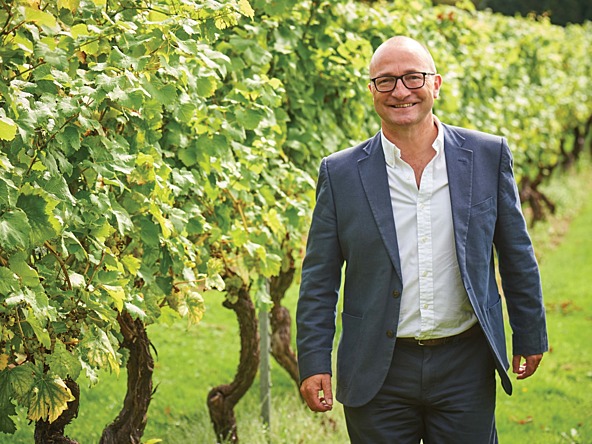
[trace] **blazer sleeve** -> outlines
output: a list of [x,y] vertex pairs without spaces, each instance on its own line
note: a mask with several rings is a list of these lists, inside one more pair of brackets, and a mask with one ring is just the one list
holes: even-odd
[[298,362],[301,381],[312,375],[331,372],[331,358],[335,333],[336,309],[341,279],[341,270],[344,260],[339,241],[336,212],[327,159],[323,159],[320,167],[316,193],[317,200],[313,214],[302,271],[302,277],[296,315]]
[[512,342],[513,354],[525,356],[542,353],[548,350],[548,341],[540,275],[532,244],[527,229],[513,172],[513,160],[509,147],[503,138],[498,187],[498,217],[494,237],[494,242],[497,252],[502,286],[507,306],[512,333]]

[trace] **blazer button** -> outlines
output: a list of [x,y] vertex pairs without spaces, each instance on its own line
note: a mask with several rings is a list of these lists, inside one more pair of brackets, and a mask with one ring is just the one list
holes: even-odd
[[386,333],[387,337],[390,338],[394,338],[395,334],[394,334],[393,330],[388,330]]
[[396,290],[394,290],[392,294],[393,297],[396,298],[400,297],[401,294],[400,291]]

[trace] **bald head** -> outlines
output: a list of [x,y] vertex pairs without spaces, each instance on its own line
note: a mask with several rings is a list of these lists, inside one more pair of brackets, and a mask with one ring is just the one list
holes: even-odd
[[426,65],[426,69],[432,72],[436,72],[436,69],[434,61],[428,49],[423,45],[417,41],[409,37],[403,36],[395,36],[382,43],[375,51],[371,59],[369,69],[371,79],[376,76],[375,71],[380,59],[386,57],[396,57],[398,51],[403,52],[412,53]]

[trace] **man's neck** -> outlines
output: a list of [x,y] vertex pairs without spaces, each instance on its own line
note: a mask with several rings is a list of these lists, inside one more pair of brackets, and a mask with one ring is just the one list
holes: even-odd
[[420,156],[431,149],[434,142],[438,134],[438,130],[433,116],[431,114],[426,121],[412,126],[406,126],[390,128],[383,125],[382,130],[384,136],[401,150],[402,157],[411,157]]

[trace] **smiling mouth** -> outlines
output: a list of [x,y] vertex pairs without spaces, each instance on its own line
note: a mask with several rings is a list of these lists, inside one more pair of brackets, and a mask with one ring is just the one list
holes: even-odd
[[392,105],[392,107],[397,108],[406,108],[411,107],[415,105],[414,103],[408,103],[406,104],[400,104]]

